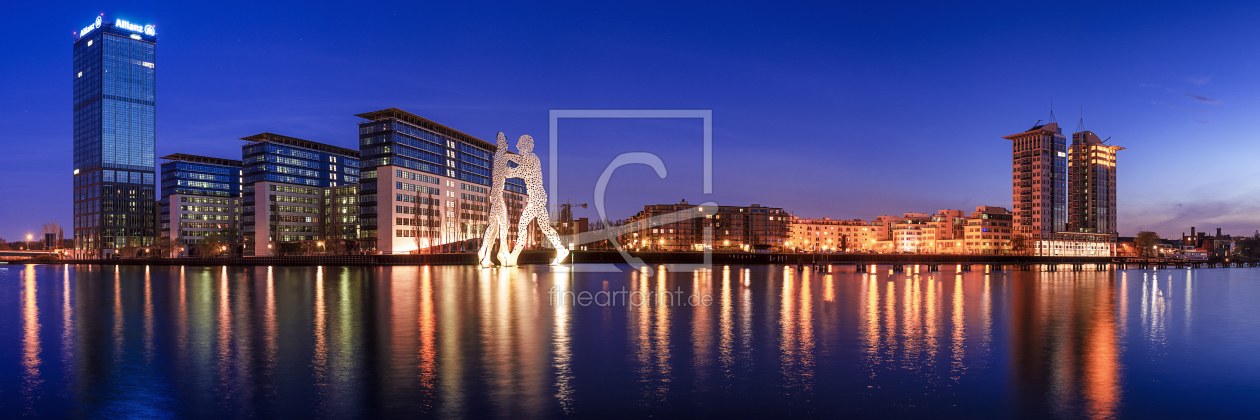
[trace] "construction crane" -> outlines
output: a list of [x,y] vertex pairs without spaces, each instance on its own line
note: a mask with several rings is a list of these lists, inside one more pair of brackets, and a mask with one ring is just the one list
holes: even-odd
[[572,206],[579,206],[586,209],[589,205],[585,203],[573,203],[571,199],[566,198],[564,203],[557,204],[549,207],[554,207],[559,209],[558,226],[561,229],[557,231],[561,235],[569,236],[579,234],[578,227],[573,223],[574,219],[572,213]]

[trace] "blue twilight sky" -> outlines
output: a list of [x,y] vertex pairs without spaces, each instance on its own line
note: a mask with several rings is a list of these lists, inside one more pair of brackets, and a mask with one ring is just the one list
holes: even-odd
[[1256,44],[1260,3],[1217,4],[966,2],[942,4],[821,3],[812,5],[667,2],[480,3],[464,2],[337,3],[305,2],[55,2],[10,3],[0,33],[8,41],[0,71],[0,172],[6,204],[0,207],[0,237],[16,241],[48,220],[71,226],[71,34],[102,14],[158,27],[157,157],[178,152],[240,159],[241,136],[270,132],[356,148],[356,114],[395,106],[490,141],[497,131],[538,138],[537,153],[546,160],[549,109],[713,109],[714,118],[714,195],[701,192],[701,126],[698,120],[573,120],[560,123],[560,189],[551,195],[590,204],[597,176],[620,152],[645,151],[659,154],[670,171],[660,180],[645,165],[617,170],[607,197],[610,218],[627,218],[647,203],[704,202],[781,206],[800,216],[871,219],[878,215],[1011,205],[1009,143],[1000,136],[1024,131],[1054,110],[1066,133],[1075,129],[1083,108],[1087,128],[1125,148],[1119,159],[1119,223],[1122,236],[1149,229],[1168,237],[1196,227],[1246,235],[1260,228],[1260,183],[1256,124],[1260,121],[1260,44]]

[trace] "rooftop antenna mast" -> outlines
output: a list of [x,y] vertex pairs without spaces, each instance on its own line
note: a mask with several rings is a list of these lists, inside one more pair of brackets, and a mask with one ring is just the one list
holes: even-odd
[[1076,130],[1076,132],[1083,132],[1085,131],[1085,127],[1083,123],[1083,105],[1081,108],[1081,118]]
[[1050,104],[1050,116],[1048,122],[1057,124],[1057,121],[1054,115],[1053,110],[1053,100],[1051,97]]

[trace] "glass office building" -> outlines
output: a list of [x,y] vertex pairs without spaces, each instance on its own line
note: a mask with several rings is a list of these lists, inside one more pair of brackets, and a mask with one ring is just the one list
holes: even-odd
[[[360,234],[365,249],[388,254],[434,250],[467,250],[484,232],[488,217],[492,161],[496,145],[435,122],[396,108],[355,115],[366,120],[359,123],[359,140],[362,163]],[[508,179],[504,194],[513,226],[524,203],[526,190],[522,179]],[[515,238],[515,228],[510,234]]]
[[161,165],[162,190],[164,197],[173,194],[224,197],[240,197],[241,191],[242,161],[177,153],[161,158],[166,161]]
[[99,17],[78,32],[73,47],[73,114],[74,158],[73,179],[75,256],[81,258],[108,257],[118,249],[153,246],[156,237],[155,162],[155,33],[153,25],[138,25],[122,19],[106,22]]
[[[237,160],[182,154],[173,154],[161,158],[165,161],[161,164],[162,194],[159,221],[159,236],[169,242],[170,256],[204,256],[208,253],[215,255],[221,254],[231,248],[232,253],[239,253],[243,239],[240,227],[240,213],[242,162]],[[218,250],[210,250],[198,245],[213,236],[225,248]]]
[[359,151],[271,133],[263,133],[241,139],[249,142],[242,147],[243,176],[242,181],[242,222],[246,255],[275,255],[279,253],[298,252],[288,244],[321,239],[329,221],[325,219],[327,204],[325,198],[329,189],[353,186],[359,182]]

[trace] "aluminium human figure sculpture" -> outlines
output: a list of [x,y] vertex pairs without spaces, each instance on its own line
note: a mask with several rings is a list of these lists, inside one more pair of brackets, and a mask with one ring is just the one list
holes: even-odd
[[492,164],[492,183],[489,196],[490,206],[486,231],[484,232],[481,246],[478,252],[478,258],[482,267],[489,267],[493,265],[491,257],[496,244],[494,239],[498,238],[499,260],[502,264],[505,259],[509,248],[507,240],[507,225],[509,221],[503,195],[508,167],[508,162],[506,158],[508,150],[508,142],[503,132],[498,132],[496,140],[497,148],[494,154]]
[[518,226],[518,239],[511,253],[501,262],[506,266],[514,266],[525,244],[523,238],[527,238],[529,221],[536,221],[539,228],[555,248],[557,253],[552,265],[561,264],[570,252],[561,242],[557,233],[550,225],[550,220],[546,205],[547,195],[543,187],[541,166],[538,156],[532,152],[533,144],[533,138],[528,135],[522,135],[517,142],[518,156],[506,155],[504,159],[518,165],[514,168],[507,168],[505,178],[520,178],[525,181],[528,197],[528,201],[522,211]]

